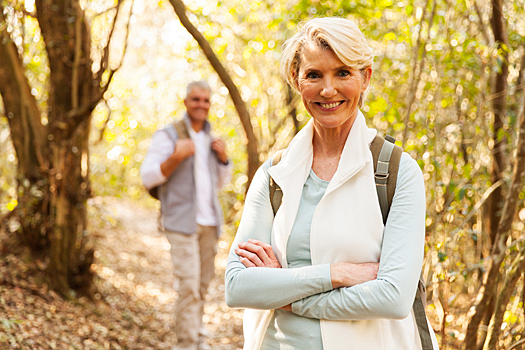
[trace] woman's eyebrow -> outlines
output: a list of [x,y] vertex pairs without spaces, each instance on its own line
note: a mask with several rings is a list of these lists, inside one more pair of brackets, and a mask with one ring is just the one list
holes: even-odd
[[342,66],[334,68],[333,70],[340,70],[342,69],[353,70],[352,68],[346,65],[342,65]]

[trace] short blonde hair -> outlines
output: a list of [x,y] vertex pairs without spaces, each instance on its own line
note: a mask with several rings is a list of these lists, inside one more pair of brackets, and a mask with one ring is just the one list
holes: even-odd
[[337,17],[325,17],[323,18],[316,18],[304,23],[297,33],[285,42],[282,47],[281,66],[281,73],[294,90],[298,91],[298,75],[301,62],[301,55],[303,47],[309,44],[313,44],[321,48],[333,51],[338,58],[346,65],[356,70],[360,70],[372,66],[373,60],[373,50],[368,44],[363,34],[353,21]]

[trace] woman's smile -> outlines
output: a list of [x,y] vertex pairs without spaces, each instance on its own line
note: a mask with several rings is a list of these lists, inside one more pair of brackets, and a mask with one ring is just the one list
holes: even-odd
[[344,64],[332,50],[306,45],[301,52],[301,62],[298,74],[298,86],[304,104],[309,114],[314,118],[315,122],[326,128],[335,128],[342,127],[349,130],[355,118],[361,94],[367,88],[369,81],[361,71],[353,69]]
[[315,102],[315,104],[319,105],[322,110],[329,111],[334,111],[340,107],[344,102],[345,101],[340,101],[336,102]]

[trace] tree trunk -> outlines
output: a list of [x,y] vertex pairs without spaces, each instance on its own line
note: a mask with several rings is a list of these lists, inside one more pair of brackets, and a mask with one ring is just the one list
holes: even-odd
[[[90,194],[88,161],[89,157],[88,141],[92,111],[107,89],[114,71],[110,71],[109,79],[101,89],[102,77],[108,66],[108,48],[103,51],[101,70],[93,74],[91,56],[91,33],[78,0],[58,0],[52,1],[36,0],[37,17],[50,67],[47,116],[49,123],[44,126],[41,122],[41,115],[24,73],[25,69],[17,52],[17,48],[7,32],[3,30],[0,45],[0,80],[7,84],[0,84],[0,91],[3,100],[18,161],[18,179],[19,185],[17,215],[21,225],[17,238],[19,244],[29,246],[34,254],[42,255],[49,260],[48,273],[49,286],[65,296],[69,296],[72,289],[84,292],[89,292],[92,278],[90,268],[93,261],[93,248],[87,245],[87,200]],[[0,21],[4,22],[3,8],[0,4]],[[121,2],[116,7],[115,24]]]
[[248,179],[246,190],[247,191],[252,180],[260,164],[258,150],[258,142],[252,127],[250,114],[236,86],[223,65],[222,65],[208,42],[195,26],[191,23],[186,14],[187,9],[182,0],[169,0],[173,7],[182,24],[198,43],[212,66],[218,74],[222,82],[227,87],[246,134],[247,141],[248,169],[247,173]]
[[[494,145],[492,151],[493,161],[491,170],[491,182],[495,183],[501,179],[506,166],[505,158],[506,160],[507,137],[505,134],[504,125],[506,116],[507,80],[509,70],[508,63],[508,40],[505,27],[505,21],[502,10],[502,0],[492,0],[492,13],[491,24],[499,53],[499,57],[497,61],[500,68],[494,78],[494,82],[492,106],[494,117]],[[492,243],[495,243],[500,218],[504,200],[503,196],[502,187],[498,187],[492,194],[488,201],[488,217],[489,223],[488,228]]]
[[[520,112],[518,127],[518,142],[516,155],[513,167],[513,174],[510,187],[508,191],[499,224],[496,244],[503,247],[507,239],[511,233],[512,224],[518,204],[520,190],[522,189],[522,185],[523,175],[525,171],[525,100],[521,114]],[[489,328],[484,350],[495,349],[501,333],[501,326],[506,308],[516,284],[522,274],[525,270],[525,266],[523,253],[520,254],[508,273],[504,284],[499,295],[497,295],[496,302],[494,307],[495,311],[493,319]]]
[[[499,284],[501,279],[499,268],[502,261],[504,252],[499,249],[500,242],[504,245],[504,239],[508,234],[513,218],[513,213],[512,209],[514,198],[518,193],[508,193],[506,201],[503,200],[503,192],[500,185],[491,194],[487,201],[488,231],[493,246],[492,255],[493,259],[488,277],[482,293],[482,298],[476,306],[476,310],[469,323],[466,335],[465,346],[466,350],[476,350],[478,343],[483,346],[486,332],[478,342],[478,329],[482,320],[490,320],[494,314]],[[500,55],[498,59],[500,69],[494,78],[494,84],[492,106],[494,114],[494,145],[492,150],[493,162],[491,170],[491,178],[492,184],[500,181],[506,165],[505,160],[507,143],[503,128],[504,124],[506,108],[506,94],[508,70],[508,41],[505,26],[505,21],[502,10],[502,0],[492,0],[492,13],[491,24]],[[515,171],[520,163],[515,163],[514,169]],[[503,219],[502,212],[504,212],[505,219]],[[517,157],[516,162],[520,161]]]
[[[18,158],[17,185],[18,203],[17,214],[20,227],[17,233],[19,236],[18,240],[30,249],[32,253],[37,254],[48,248],[49,244],[47,234],[50,226],[49,221],[45,219],[49,214],[49,199],[48,183],[45,173],[48,164],[43,159],[42,154],[47,153],[47,145],[44,139],[45,131],[40,121],[40,112],[35,100],[31,94],[29,85],[24,75],[24,70],[15,45],[10,39],[6,30],[0,32],[0,81],[9,83],[0,85],[0,92],[3,98],[4,106],[12,137],[12,141]],[[0,4],[0,22],[4,22],[3,8]]]

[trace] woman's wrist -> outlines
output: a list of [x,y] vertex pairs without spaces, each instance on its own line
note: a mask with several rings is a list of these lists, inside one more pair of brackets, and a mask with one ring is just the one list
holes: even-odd
[[377,279],[377,274],[379,267],[379,263],[366,263],[358,264],[339,262],[341,263],[336,263],[330,264],[330,275],[333,288],[350,287]]

